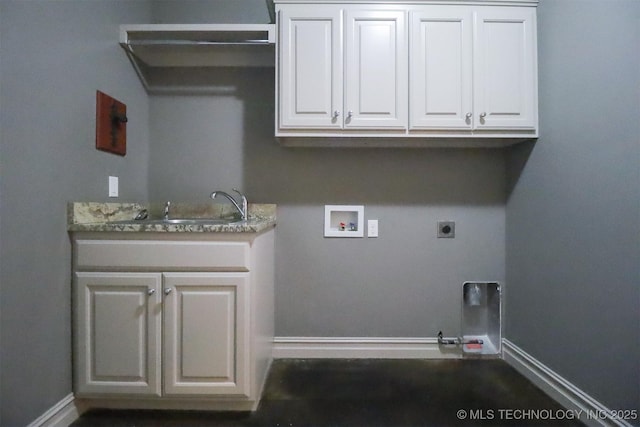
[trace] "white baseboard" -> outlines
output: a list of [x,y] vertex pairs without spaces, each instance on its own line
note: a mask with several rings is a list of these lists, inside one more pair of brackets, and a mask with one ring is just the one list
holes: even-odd
[[78,419],[81,414],[81,410],[76,406],[73,393],[71,393],[64,398],[39,417],[28,425],[27,427],[67,427],[76,420]]
[[632,425],[623,420],[612,419],[609,415],[613,412],[577,387],[507,339],[503,339],[503,359],[523,375],[539,387],[555,400],[563,406],[580,414],[580,420],[590,426],[618,426],[631,427]]
[[365,358],[398,359],[409,359],[416,358],[425,359],[462,358],[460,350],[440,348],[436,338],[374,338],[352,337],[339,338],[327,337],[274,337],[273,357],[276,359],[281,358],[333,358],[350,359]]

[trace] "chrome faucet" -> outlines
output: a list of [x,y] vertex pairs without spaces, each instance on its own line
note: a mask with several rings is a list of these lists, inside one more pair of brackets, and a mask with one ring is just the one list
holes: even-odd
[[239,194],[241,198],[241,202],[242,206],[240,206],[237,202],[232,196],[227,193],[223,191],[215,191],[211,193],[211,199],[215,199],[219,195],[226,197],[234,206],[240,214],[242,220],[247,220],[248,203],[247,199],[244,194],[243,194],[238,190],[234,188],[233,191]]

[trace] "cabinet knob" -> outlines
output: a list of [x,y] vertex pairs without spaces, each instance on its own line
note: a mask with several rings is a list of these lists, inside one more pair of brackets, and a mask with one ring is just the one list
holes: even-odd
[[155,294],[156,290],[157,289],[152,288],[147,290],[149,291],[147,292],[149,296],[151,296]]
[[466,113],[465,117],[467,120],[471,119],[472,115],[472,114],[473,113],[470,112]]
[[480,118],[485,118],[487,114],[486,112],[482,112],[480,115]]
[[333,114],[333,119],[337,119],[338,118],[340,114],[339,110],[335,110]]
[[353,112],[354,111],[350,110],[349,109],[347,117],[348,119],[352,118],[353,114]]
[[171,293],[172,289],[173,288],[165,288],[164,290],[164,294],[167,295],[169,295]]

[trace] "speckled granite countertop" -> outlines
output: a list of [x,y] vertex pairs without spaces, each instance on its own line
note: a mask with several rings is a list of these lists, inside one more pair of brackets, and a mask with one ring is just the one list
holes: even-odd
[[276,226],[276,204],[248,204],[249,218],[245,221],[236,221],[232,218],[234,214],[234,208],[228,204],[205,204],[171,203],[170,218],[209,219],[227,218],[234,222],[218,224],[208,223],[176,224],[157,222],[133,221],[136,215],[143,209],[147,209],[151,218],[161,218],[164,205],[155,204],[119,203],[69,202],[67,210],[68,232],[139,232],[188,233],[260,233]]

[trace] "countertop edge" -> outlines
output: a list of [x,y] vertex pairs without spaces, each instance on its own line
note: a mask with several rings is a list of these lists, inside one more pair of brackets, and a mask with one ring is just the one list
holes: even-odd
[[[142,209],[146,209],[149,205],[134,203],[69,202],[67,210],[67,231],[71,233],[80,232],[151,233],[260,233],[276,227],[276,204],[249,204],[249,218],[245,221],[226,224],[166,224],[156,223],[152,224],[120,223],[114,222],[131,219],[134,214]],[[197,211],[197,215],[203,218],[216,218],[224,210],[218,205],[212,205],[212,211],[202,211],[202,205],[191,204],[181,204],[182,212],[188,212],[191,205]],[[205,217],[205,213],[211,215]]]

